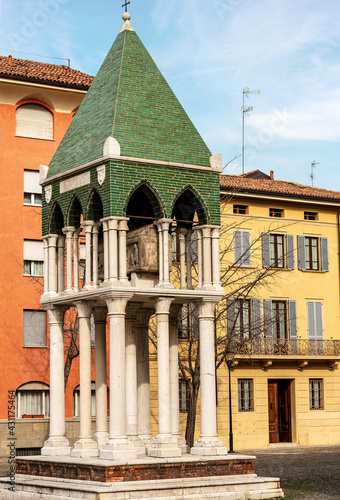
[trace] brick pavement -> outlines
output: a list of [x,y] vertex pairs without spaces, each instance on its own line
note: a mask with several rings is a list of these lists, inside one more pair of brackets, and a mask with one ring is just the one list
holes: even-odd
[[340,445],[324,447],[310,447],[288,446],[277,446],[264,450],[252,450],[242,451],[242,453],[255,455],[257,457],[256,462],[256,473],[260,476],[273,476],[281,478],[281,486],[285,493],[285,500],[331,500],[340,499]]

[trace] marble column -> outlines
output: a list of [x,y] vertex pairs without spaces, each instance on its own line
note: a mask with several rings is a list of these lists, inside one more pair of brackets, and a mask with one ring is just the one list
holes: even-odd
[[222,290],[220,279],[220,263],[219,240],[219,236],[220,226],[212,226],[211,234],[212,254],[212,284],[215,290]]
[[182,306],[181,304],[172,304],[170,311],[170,325],[169,348],[169,360],[170,382],[170,398],[171,424],[171,435],[177,439],[178,445],[184,455],[189,452],[189,448],[186,443],[185,438],[181,436],[180,427],[179,398],[179,376],[178,353],[178,326],[177,321],[179,312]]
[[219,300],[211,300],[210,298],[206,300],[202,299],[198,304],[199,326],[200,356],[200,419],[201,425],[199,438],[191,449],[191,454],[207,456],[218,455],[227,455],[227,450],[217,436],[216,386],[215,363],[214,334],[214,313],[216,305]]
[[102,285],[103,286],[107,286],[109,277],[109,242],[108,225],[108,221],[105,217],[105,219],[101,219],[101,221],[103,228],[103,248],[104,270],[104,281]]
[[212,289],[212,270],[211,247],[211,226],[205,225],[207,226],[201,226],[203,245],[202,243],[203,249],[203,287],[208,290]]
[[58,236],[57,245],[57,261],[58,269],[57,273],[58,287],[58,292],[61,293],[63,292],[65,288],[64,269],[64,257],[65,237],[63,236]]
[[49,278],[48,280],[49,284],[49,293],[57,294],[57,243],[58,235],[49,235],[48,242],[48,256],[49,266],[48,264]]
[[186,234],[186,261],[187,281],[187,287],[190,291],[191,290],[193,289],[192,282],[192,254],[191,241],[192,229],[187,229]]
[[75,230],[73,234],[73,269],[74,283],[73,287],[75,292],[79,292],[79,243],[78,245],[79,240],[79,236],[82,230],[82,228],[80,227],[76,229]]
[[74,444],[74,448],[72,449],[71,456],[79,458],[98,457],[98,447],[96,442],[92,439],[91,420],[91,324],[90,320],[91,316],[93,303],[84,301],[76,301],[75,305],[78,311],[79,331],[79,360],[80,382],[80,435],[78,441]]
[[153,309],[141,309],[137,314],[136,320],[137,336],[137,382],[138,424],[138,437],[142,440],[145,445],[150,445],[152,440],[151,425],[150,396],[150,381],[149,358],[149,338],[148,334],[149,326],[149,319],[153,313]]
[[45,442],[40,455],[47,456],[65,456],[70,455],[71,449],[68,439],[66,438],[65,415],[64,373],[64,354],[63,323],[64,315],[66,308],[59,306],[50,306],[45,308],[47,309],[49,318],[50,334],[50,422],[49,437]]
[[127,223],[129,219],[122,217],[119,221],[118,227],[119,249],[119,282],[124,286],[128,286],[129,284],[127,276],[127,254],[126,235],[128,228]]
[[42,237],[44,249],[44,294],[48,292],[49,290],[49,249],[48,251],[49,243],[49,236],[46,236]]
[[69,227],[64,227],[62,230],[66,236],[66,289],[65,291],[69,293],[73,291],[72,288],[72,241],[73,235],[75,231],[75,227],[73,226],[67,226]]
[[197,234],[197,286],[196,288],[197,290],[202,288],[203,280],[203,259],[202,238],[202,232],[200,227],[199,226],[195,228],[195,230]]
[[96,223],[93,225],[92,234],[92,241],[93,245],[92,256],[93,262],[92,260],[93,276],[92,274],[93,280],[93,287],[96,288],[98,287],[98,263],[99,265],[98,256],[98,236],[100,223]]
[[179,245],[179,249],[180,269],[180,285],[181,289],[185,289],[186,287],[186,266],[185,268],[186,261],[186,229],[184,228],[181,228],[177,229]]
[[128,439],[134,449],[136,449],[138,457],[145,455],[145,445],[138,435],[138,404],[137,373],[137,335],[136,320],[138,312],[142,307],[143,303],[129,303],[127,307],[126,322],[126,348],[125,352],[126,358],[126,422]]
[[95,380],[96,402],[96,432],[92,438],[97,442],[99,450],[108,441],[109,437],[108,429],[107,394],[107,371],[106,348],[106,325],[107,311],[106,307],[94,307],[93,312],[95,328]]
[[94,221],[85,221],[81,224],[84,228],[85,232],[86,244],[85,248],[86,252],[85,277],[85,281],[83,289],[92,289],[92,262],[92,247],[91,243],[92,237],[92,230],[94,225]]
[[157,324],[157,368],[158,390],[158,434],[153,440],[152,445],[148,450],[148,455],[159,458],[172,457],[178,457],[182,455],[176,439],[171,434],[170,388],[169,343],[169,322],[170,306],[173,299],[166,297],[160,297],[154,300]]
[[125,325],[126,305],[134,294],[122,293],[118,295],[102,295],[107,304],[110,323],[110,420],[109,441],[104,444],[100,453],[100,457],[104,459],[132,459],[137,458],[137,452],[128,441],[126,419],[126,379],[125,346]]

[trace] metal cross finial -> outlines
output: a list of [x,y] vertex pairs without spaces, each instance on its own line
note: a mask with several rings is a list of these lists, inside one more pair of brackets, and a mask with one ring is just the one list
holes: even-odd
[[125,0],[125,3],[121,6],[124,7],[125,7],[125,12],[127,12],[127,5],[131,4],[130,3],[130,1]]

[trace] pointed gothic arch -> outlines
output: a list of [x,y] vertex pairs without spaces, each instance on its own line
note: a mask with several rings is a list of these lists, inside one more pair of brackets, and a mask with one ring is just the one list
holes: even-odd
[[68,211],[67,221],[67,225],[70,226],[74,226],[78,227],[80,225],[81,219],[81,215],[83,214],[83,210],[80,202],[77,196],[75,195],[74,195],[70,203]]
[[209,223],[209,212],[202,198],[194,187],[187,185],[177,194],[173,202],[171,218],[176,218],[178,227],[182,226],[185,227],[191,226],[196,213],[200,225],[207,224]]
[[58,202],[55,202],[55,203],[51,211],[50,217],[49,228],[49,234],[57,234],[62,232],[62,228],[64,227],[64,217],[62,211]]
[[149,182],[145,180],[143,180],[133,187],[128,196],[125,204],[125,208],[124,212],[130,219],[128,223],[130,229],[132,229],[153,223],[154,220],[164,217],[164,208],[160,197],[157,192]]
[[101,198],[97,190],[94,188],[91,192],[91,193],[88,200],[87,207],[87,212],[86,219],[88,220],[92,220],[96,222],[101,221],[99,220],[103,218],[103,206]]

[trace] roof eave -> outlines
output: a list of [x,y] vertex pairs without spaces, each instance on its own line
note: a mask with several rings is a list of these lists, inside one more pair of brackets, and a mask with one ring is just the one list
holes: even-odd
[[62,82],[63,81],[52,80],[37,78],[28,77],[21,75],[17,75],[2,73],[0,71],[0,77],[5,79],[16,80],[34,83],[39,83],[52,86],[62,87],[75,89],[82,90],[88,90],[90,87],[90,85],[80,85]]

